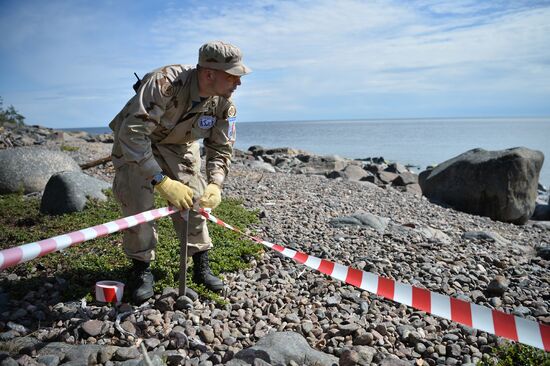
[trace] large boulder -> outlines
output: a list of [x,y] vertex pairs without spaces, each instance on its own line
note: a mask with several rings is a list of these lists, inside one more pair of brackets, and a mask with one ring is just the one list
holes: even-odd
[[449,205],[458,210],[469,213],[489,217],[495,220],[519,224],[525,223],[534,212],[539,174],[543,164],[544,156],[542,152],[520,147],[497,151],[487,151],[479,148],[468,151],[439,165],[434,169],[421,172],[419,176],[419,183],[425,196],[433,201]]
[[79,165],[69,156],[62,152],[49,150],[37,147],[18,147],[10,149],[0,150],[0,194],[14,193],[21,191],[25,193],[39,192],[43,190],[51,176],[56,173],[62,171],[81,171]]
[[307,364],[323,366],[327,366],[338,365],[339,361],[335,356],[321,352],[311,348],[305,338],[299,334],[294,332],[273,332],[261,339],[253,346],[239,351],[226,365],[233,366],[255,365],[261,360],[273,365],[288,365],[293,361],[298,364],[303,364],[304,360],[307,360]]
[[89,198],[104,201],[108,199],[101,191],[110,188],[110,184],[106,182],[87,175],[81,172],[69,171],[54,174],[47,183],[42,197],[40,211],[43,213],[56,215],[81,211],[84,209]]
[[294,168],[292,172],[299,174],[315,174],[324,175],[328,172],[333,171],[339,171],[344,169],[348,164],[344,159],[336,155],[330,155],[322,156],[306,154],[300,154],[296,157],[303,163],[298,167]]
[[269,172],[275,173],[276,171],[274,167],[270,164],[269,163],[257,160],[251,160],[243,162],[245,163],[243,164],[254,170]]

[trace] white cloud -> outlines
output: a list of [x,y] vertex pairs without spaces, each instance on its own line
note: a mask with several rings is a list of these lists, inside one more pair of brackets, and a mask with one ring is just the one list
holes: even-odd
[[[420,90],[445,90],[451,88],[473,88],[478,77],[485,77],[502,87],[502,79],[508,80],[511,86],[518,82],[524,85],[525,79],[515,71],[528,68],[539,75],[542,80],[548,80],[548,71],[540,67],[542,61],[550,56],[544,44],[550,44],[550,9],[533,9],[510,14],[505,13],[478,15],[489,6],[466,2],[455,7],[451,4],[430,5],[431,12],[469,14],[473,16],[441,20],[434,19],[414,8],[394,3],[347,1],[321,1],[317,2],[274,2],[268,11],[264,6],[252,6],[244,12],[240,7],[228,6],[203,19],[205,8],[186,14],[185,18],[175,11],[164,36],[165,43],[173,43],[177,39],[196,39],[197,33],[207,38],[229,38],[247,51],[247,60],[259,73],[269,70],[286,70],[289,76],[281,86],[288,89],[274,90],[278,95],[290,91],[314,94],[341,92],[345,89],[390,92],[412,92]],[[483,69],[496,72],[493,76]]]
[[[97,107],[105,109],[101,123],[110,118],[131,94],[132,72],[142,74],[165,63],[195,63],[199,46],[209,39],[225,39],[239,45],[245,53],[245,61],[255,72],[245,78],[236,95],[243,118],[251,120],[296,119],[316,119],[320,116],[348,118],[433,114],[445,109],[451,113],[477,113],[474,109],[461,111],[462,105],[476,105],[479,111],[497,106],[499,99],[518,102],[514,109],[528,111],[533,107],[550,112],[550,106],[532,105],[526,99],[540,100],[550,96],[550,6],[528,2],[428,1],[403,2],[395,1],[358,1],[354,0],[205,2],[196,0],[155,5],[154,11],[143,11],[138,19],[124,12],[132,3],[122,3],[119,8],[75,5],[62,2],[35,2],[33,10],[23,6],[8,16],[0,17],[2,34],[9,34],[0,49],[14,51],[7,60],[26,81],[34,84],[32,93],[20,86],[0,84],[1,88],[9,90],[4,101],[17,105],[16,100],[8,100],[8,96],[17,96],[24,106],[38,111],[44,100],[28,99],[34,95],[45,95],[68,102],[58,109],[71,108],[70,102],[89,115],[98,116]],[[452,102],[458,92],[464,99],[460,104]],[[422,99],[430,102],[408,102]]]

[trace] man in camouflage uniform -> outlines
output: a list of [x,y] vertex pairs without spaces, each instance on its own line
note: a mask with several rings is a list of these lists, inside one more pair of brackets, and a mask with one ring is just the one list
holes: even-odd
[[[242,53],[236,46],[219,41],[205,43],[199,50],[198,66],[172,65],[163,67],[146,74],[139,85],[135,85],[136,93],[108,126],[114,131],[114,143],[112,157],[116,172],[113,185],[114,195],[121,204],[124,215],[131,215],[154,208],[153,192],[155,188],[167,201],[179,209],[186,209],[192,206],[194,200],[200,199],[201,207],[215,208],[221,201],[221,188],[229,168],[235,134],[236,109],[230,97],[240,83],[240,77],[251,71],[242,62]],[[133,262],[133,269],[138,282],[133,295],[135,301],[140,303],[153,296],[153,277],[149,264],[154,257],[157,235],[154,223],[145,223],[125,231],[123,242],[124,251]],[[208,251],[212,246],[205,219],[195,211],[190,211],[189,218],[188,253],[193,256],[194,266],[193,280],[216,292],[223,288],[223,282],[211,273],[208,261]],[[202,138],[206,153],[206,182],[200,173],[201,161],[198,142]],[[171,216],[175,228],[180,238],[183,230],[183,220],[178,213]]]

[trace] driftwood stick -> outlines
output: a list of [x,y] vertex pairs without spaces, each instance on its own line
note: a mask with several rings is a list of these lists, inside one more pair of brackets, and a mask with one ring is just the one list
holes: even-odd
[[111,156],[108,156],[106,157],[82,164],[79,165],[82,170],[83,168],[83,170],[91,168],[101,164],[107,163],[107,162],[111,161]]

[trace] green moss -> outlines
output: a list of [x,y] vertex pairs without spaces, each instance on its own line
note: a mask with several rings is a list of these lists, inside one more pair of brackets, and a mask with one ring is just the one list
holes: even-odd
[[77,147],[66,145],[65,146],[64,144],[60,146],[60,149],[63,151],[69,151],[67,152],[78,151],[79,149],[79,147]]
[[497,360],[489,361],[482,361],[478,363],[478,366],[550,366],[550,354],[541,350],[532,347],[517,343],[513,344],[508,343],[504,345],[493,349],[492,355]]
[[[133,280],[129,275],[131,264],[122,251],[122,233],[116,233],[70,247],[61,252],[51,253],[43,257],[6,269],[6,273],[16,273],[24,279],[17,281],[3,281],[2,285],[16,296],[37,288],[42,284],[45,278],[55,276],[60,277],[67,281],[67,287],[63,295],[65,299],[91,298],[91,291],[95,282],[104,279],[119,280],[128,284]],[[0,250],[52,237],[114,220],[122,216],[118,205],[109,191],[108,200],[104,202],[91,201],[84,211],[60,216],[52,216],[44,215],[39,212],[40,200],[33,198],[26,198],[19,194],[0,196]],[[214,245],[210,255],[212,271],[217,274],[247,267],[249,259],[259,255],[262,247],[248,240],[244,240],[234,233],[210,223],[209,228]],[[159,243],[156,249],[156,259],[153,263],[153,270],[156,280],[156,291],[160,291],[167,286],[178,288],[179,254],[179,243],[170,218],[157,219]],[[256,214],[243,208],[241,202],[234,200],[224,200],[220,206],[213,214],[225,221],[244,230],[248,226],[257,221]],[[219,296],[191,282],[192,265],[188,267],[188,285],[197,290],[201,295],[218,302],[224,302]],[[156,207],[161,207],[167,204],[157,197]]]

